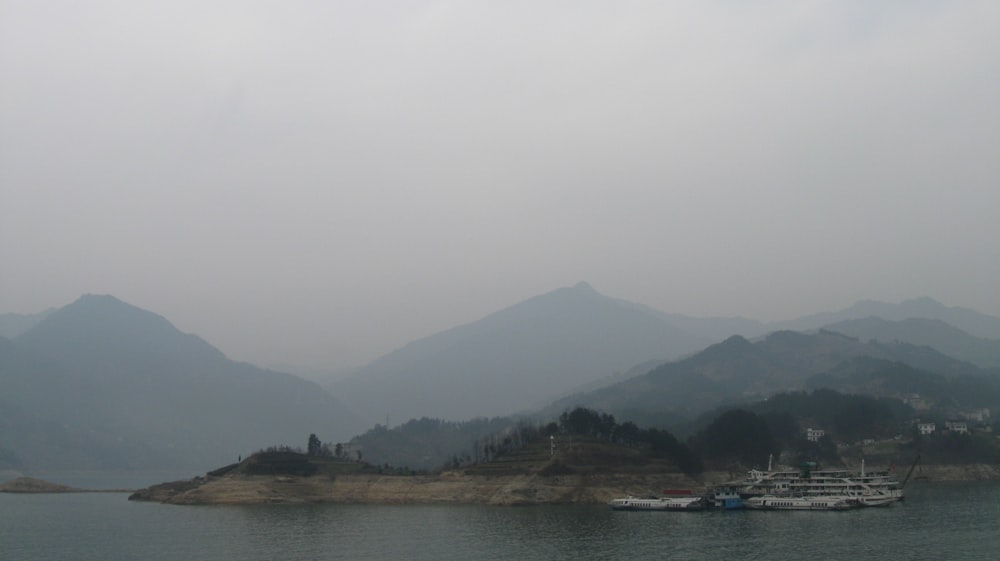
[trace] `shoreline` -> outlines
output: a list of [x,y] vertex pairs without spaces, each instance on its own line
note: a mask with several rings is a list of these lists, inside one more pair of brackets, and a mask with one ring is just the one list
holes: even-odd
[[642,477],[631,475],[505,475],[501,476],[469,475],[457,472],[445,472],[438,475],[387,475],[289,476],[241,475],[200,478],[188,481],[165,483],[140,490],[130,496],[129,500],[191,505],[214,504],[342,503],[347,504],[482,504],[507,506],[549,504],[602,504],[621,494],[640,493],[658,493],[661,489],[703,485],[681,475]]
[[[332,476],[258,475],[229,474],[220,476],[203,476],[184,481],[167,482],[141,489],[129,496],[129,500],[182,505],[237,505],[330,503],[353,504],[479,504],[508,506],[554,504],[607,504],[611,499],[629,495],[640,496],[657,495],[668,489],[690,489],[698,493],[731,480],[725,472],[708,472],[695,479],[681,474],[631,474],[627,473],[547,475],[533,474],[509,475],[473,475],[457,470],[434,475],[391,475],[353,474]],[[914,471],[909,484],[916,482],[975,481],[1000,480],[1000,465],[974,464],[966,465],[923,466]]]
[[78,488],[55,483],[40,479],[29,477],[20,477],[0,483],[0,492],[4,493],[19,494],[56,494],[79,493],[135,493],[134,489],[98,489]]

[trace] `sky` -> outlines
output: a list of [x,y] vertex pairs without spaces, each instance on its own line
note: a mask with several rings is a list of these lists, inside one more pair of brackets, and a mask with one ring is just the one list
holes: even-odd
[[530,297],[585,280],[604,294],[676,313],[778,320],[843,308],[865,298],[892,302],[922,296],[1000,316],[1000,3],[993,0],[503,1],[78,1],[0,0],[0,312],[32,313],[68,304],[84,293],[108,294],[164,316],[181,330],[198,334],[236,360],[322,371],[357,367],[412,340],[477,319]]

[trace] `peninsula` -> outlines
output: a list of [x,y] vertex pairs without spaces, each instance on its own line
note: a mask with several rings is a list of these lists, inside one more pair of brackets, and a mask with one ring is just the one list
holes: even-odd
[[117,492],[121,493],[133,491],[128,489],[85,489],[68,486],[47,481],[30,477],[20,477],[12,480],[0,483],[0,492],[7,493],[35,494],[54,493],[81,493],[104,492]]
[[[366,464],[312,456],[291,452],[261,452],[242,461],[191,479],[158,484],[136,491],[128,500],[184,505],[236,505],[296,503],[394,504],[485,504],[494,505],[605,504],[615,497],[658,495],[669,489],[688,489],[699,493],[714,485],[740,478],[745,474],[738,472],[706,471],[695,477],[681,473],[671,461],[621,455],[607,456],[612,447],[582,441],[571,451],[555,458],[529,450],[499,458],[493,462],[428,474],[406,474]],[[1000,466],[989,464],[921,466],[915,479],[938,481],[980,480],[1000,480]]]
[[593,442],[581,441],[557,457],[551,457],[547,450],[535,446],[498,458],[492,462],[430,474],[404,474],[366,464],[312,456],[291,452],[264,452],[190,480],[164,483],[139,490],[130,496],[130,500],[183,504],[350,503],[404,504],[409,503],[435,503],[513,505],[582,503],[605,503],[618,496],[633,494],[657,494],[667,489],[704,487],[703,479],[684,475],[671,461],[629,456],[616,449],[614,457],[606,455],[612,447]]

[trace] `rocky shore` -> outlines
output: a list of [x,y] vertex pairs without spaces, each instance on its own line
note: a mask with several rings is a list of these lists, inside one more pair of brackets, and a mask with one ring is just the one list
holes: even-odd
[[919,465],[912,475],[916,480],[945,481],[973,481],[1000,480],[1000,464],[970,464],[966,465]]
[[552,504],[600,504],[628,494],[659,494],[665,489],[687,488],[692,489],[703,488],[704,484],[680,474],[649,475],[579,474],[549,476],[533,475],[482,476],[453,471],[435,475],[370,475],[366,474],[330,476],[248,475],[240,474],[198,478],[188,481],[165,483],[137,491],[128,499],[176,504],[255,504],[278,503],[465,504],[516,505]]
[[[656,474],[570,474],[554,475],[526,474],[493,476],[468,474],[461,471],[448,471],[435,475],[388,475],[368,474],[322,475],[250,475],[239,473],[199,477],[189,480],[159,484],[134,492],[128,500],[187,505],[236,505],[292,503],[415,504],[478,504],[501,505],[576,504],[605,504],[613,498],[629,495],[657,495],[668,489],[688,489],[700,493],[712,485],[728,481],[730,473],[709,472],[696,479],[678,473]],[[953,481],[1000,480],[1000,465],[973,464],[921,466],[913,475],[911,484],[918,481]]]

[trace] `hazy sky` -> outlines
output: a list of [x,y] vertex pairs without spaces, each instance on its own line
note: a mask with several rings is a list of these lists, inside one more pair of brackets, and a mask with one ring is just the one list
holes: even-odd
[[470,1],[0,1],[0,311],[26,313],[67,304],[83,293],[107,293],[160,314],[241,361],[339,367],[362,364],[413,339],[470,321],[534,295],[585,280],[605,294],[689,315],[741,315],[769,321],[845,307],[862,298],[896,301],[921,295],[1000,316],[1000,1],[981,1]]

